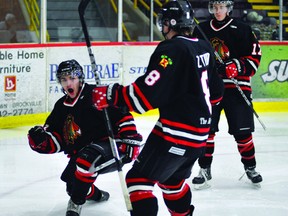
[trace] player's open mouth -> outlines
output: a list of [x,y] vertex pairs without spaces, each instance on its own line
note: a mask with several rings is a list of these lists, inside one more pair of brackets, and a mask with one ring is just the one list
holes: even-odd
[[69,87],[68,92],[72,94],[74,91],[74,90],[70,88]]

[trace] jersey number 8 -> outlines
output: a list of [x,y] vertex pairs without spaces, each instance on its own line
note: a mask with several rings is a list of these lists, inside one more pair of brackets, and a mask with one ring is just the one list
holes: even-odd
[[145,83],[149,86],[153,86],[159,79],[160,77],[160,73],[156,70],[152,70],[154,71],[151,71],[145,79]]

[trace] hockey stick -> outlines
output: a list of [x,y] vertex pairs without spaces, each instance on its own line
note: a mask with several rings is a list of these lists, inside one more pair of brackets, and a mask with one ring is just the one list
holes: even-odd
[[[265,130],[266,130],[266,126],[264,124],[261,120],[259,116],[254,109],[251,102],[249,100],[244,93],[239,85],[237,80],[234,78],[230,78],[235,85],[241,95],[253,113],[256,117],[263,128]],[[194,20],[198,29],[202,35],[205,41],[209,43],[214,51],[214,54],[219,62],[223,64],[224,64],[224,62],[217,51],[213,48],[209,40],[206,35],[203,31],[199,25],[199,21],[194,17]]]
[[[117,169],[122,190],[127,210],[130,211],[132,210],[132,205],[130,200],[129,195],[128,189],[125,181],[122,169],[122,163],[120,159],[116,143],[114,137],[113,131],[107,109],[103,109],[104,116],[110,144],[113,155],[115,159],[117,165]],[[101,84],[99,75],[97,72],[96,61],[94,55],[92,51],[91,44],[87,27],[84,16],[86,8],[90,1],[91,0],[81,0],[81,1],[78,8],[79,15],[87,47],[93,72],[95,77],[96,85],[100,85]]]

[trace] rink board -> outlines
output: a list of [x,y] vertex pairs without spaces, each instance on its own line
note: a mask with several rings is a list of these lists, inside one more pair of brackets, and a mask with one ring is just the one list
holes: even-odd
[[[18,116],[10,116],[3,118],[1,118],[0,125],[0,129],[3,128],[10,128],[28,125],[42,125],[49,114],[48,111],[47,113],[33,114],[24,115]],[[261,116],[261,112],[288,112],[288,101],[277,101],[279,102],[273,101],[275,102],[254,102],[254,110],[259,114],[260,112],[260,118]],[[144,116],[155,115],[159,114],[157,108],[156,110],[152,110],[142,115]],[[140,115],[136,113],[132,113],[135,117],[140,116]]]

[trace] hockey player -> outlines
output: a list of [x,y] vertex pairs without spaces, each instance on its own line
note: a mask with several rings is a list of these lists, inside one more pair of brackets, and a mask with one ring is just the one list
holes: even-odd
[[208,42],[190,37],[194,29],[193,10],[188,1],[182,0],[167,2],[158,13],[158,26],[165,39],[157,47],[151,57],[147,68],[147,72],[133,83],[127,86],[112,83],[108,86],[98,86],[93,92],[93,97],[95,101],[95,106],[99,109],[112,106],[125,107],[138,113],[143,113],[158,107],[159,113],[159,119],[147,139],[145,146],[126,176],[126,180],[133,209],[130,216],[156,216],[158,211],[157,199],[152,192],[156,183],[162,191],[164,201],[169,211],[172,216],[192,216],[194,207],[191,203],[192,195],[189,185],[185,181],[191,174],[191,169],[194,163],[204,152],[210,127],[211,103],[217,103],[222,97],[223,89],[223,82],[216,72],[212,70],[215,61],[213,50]]
[[[32,149],[37,152],[47,154],[51,154],[64,151],[70,159],[68,164],[61,176],[61,180],[65,182],[68,195],[71,197],[68,203],[66,216],[79,216],[83,205],[87,199],[98,202],[109,200],[109,193],[99,189],[93,184],[99,174],[115,171],[116,167],[110,146],[103,113],[94,107],[92,101],[92,91],[95,85],[90,85],[84,82],[84,76],[83,69],[76,60],[68,60],[60,63],[56,74],[57,80],[62,86],[65,95],[57,101],[51,113],[48,117],[44,126],[36,126],[30,129],[28,135],[29,144]],[[120,155],[123,157],[122,162],[128,163],[135,159],[139,152],[139,145],[142,140],[142,136],[137,132],[133,117],[130,113],[124,113],[118,109],[114,108],[108,110],[111,115],[111,122],[119,148]],[[124,140],[129,143],[133,143],[133,145],[125,143]]]
[[241,156],[241,160],[248,178],[254,183],[258,183],[262,181],[262,177],[259,173],[255,171],[256,164],[254,143],[252,137],[252,133],[254,129],[253,113],[242,96],[231,78],[235,79],[249,101],[253,101],[251,95],[252,91],[250,82],[251,78],[256,72],[260,63],[261,55],[261,51],[260,46],[250,26],[230,17],[233,7],[233,1],[229,0],[218,1],[216,0],[209,0],[208,11],[214,16],[211,20],[204,22],[199,25],[202,32],[197,29],[194,31],[194,35],[200,38],[204,38],[203,33],[217,52],[222,60],[217,62],[218,73],[222,76],[225,87],[225,93],[219,106],[213,107],[212,114],[212,122],[211,129],[209,134],[205,156],[198,160],[200,167],[199,175],[191,181],[199,189],[211,186],[207,182],[212,178],[211,173],[211,166],[213,157],[215,132],[219,131],[218,125],[221,111],[224,110],[227,120],[229,128],[229,134],[233,135],[238,146],[238,150]]

